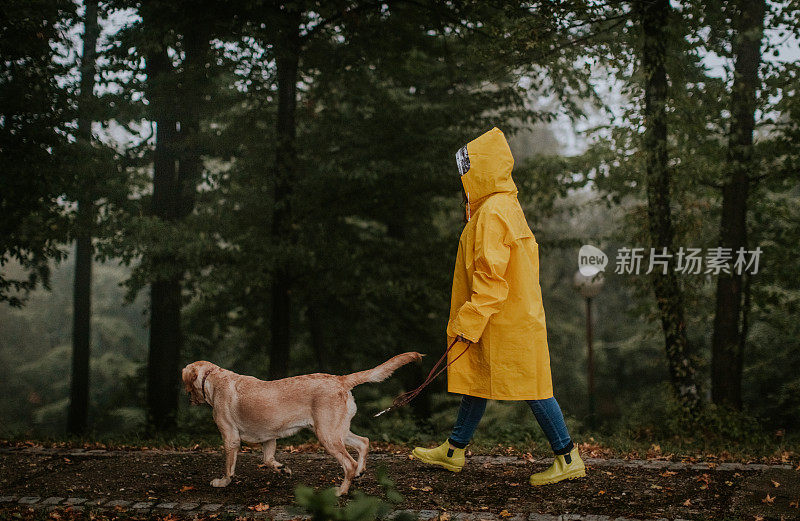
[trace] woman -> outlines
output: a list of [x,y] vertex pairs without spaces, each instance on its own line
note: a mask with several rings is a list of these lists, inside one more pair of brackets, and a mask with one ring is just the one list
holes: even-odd
[[568,433],[561,410],[553,394],[544,312],[539,281],[538,245],[529,227],[517,198],[517,190],[511,176],[514,161],[508,144],[501,130],[494,128],[459,149],[456,158],[466,198],[467,223],[461,235],[454,272],[449,323],[447,327],[448,344],[456,342],[448,357],[448,391],[463,395],[455,426],[448,440],[434,449],[416,448],[411,453],[421,461],[458,473],[465,464],[465,450],[485,410],[487,399],[504,400],[523,400],[527,402],[548,439],[555,454],[555,461],[548,470],[530,476],[531,485],[541,485],[585,476],[585,466]]

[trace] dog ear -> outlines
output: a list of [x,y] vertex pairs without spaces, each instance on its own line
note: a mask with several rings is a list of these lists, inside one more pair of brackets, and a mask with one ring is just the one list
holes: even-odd
[[185,367],[182,371],[182,381],[183,381],[186,393],[191,393],[194,387],[194,383],[198,376],[198,370],[195,364],[190,364]]
[[207,371],[206,363],[200,362],[195,362],[188,365],[182,372],[182,380],[183,380],[186,393],[190,395],[190,403],[194,405],[201,405],[207,402],[206,401],[201,389],[200,390],[201,383],[197,381],[202,372],[203,376]]

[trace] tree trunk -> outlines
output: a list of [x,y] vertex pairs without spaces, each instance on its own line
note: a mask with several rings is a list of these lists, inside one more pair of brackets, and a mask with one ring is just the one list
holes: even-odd
[[328,364],[326,358],[327,351],[323,323],[319,313],[320,305],[317,301],[312,300],[309,304],[306,313],[306,317],[308,325],[312,350],[314,354],[318,372],[328,372]]
[[[645,78],[644,83],[645,103],[644,112],[645,120],[644,147],[646,166],[649,229],[651,246],[660,252],[665,248],[672,253],[674,233],[671,218],[670,201],[670,175],[668,167],[667,142],[667,81],[665,63],[667,28],[670,12],[669,0],[639,0],[635,5],[640,19],[643,41],[641,60]],[[674,271],[670,270],[665,274],[655,269],[651,275],[665,339],[665,346],[672,388],[680,404],[690,418],[696,416],[700,403],[694,368],[688,353],[684,316],[683,297]]]
[[[67,432],[73,435],[81,435],[86,432],[88,423],[90,366],[91,334],[91,286],[93,253],[92,234],[95,217],[92,175],[86,172],[79,186],[73,305],[72,362],[70,397],[67,420]],[[96,45],[100,30],[98,22],[98,0],[87,0],[85,4],[83,47],[80,69],[80,115],[78,121],[77,138],[87,149],[91,146],[93,118],[89,116],[95,82],[96,60]]]
[[299,11],[287,10],[275,44],[278,94],[278,104],[276,126],[276,149],[272,233],[278,252],[273,273],[271,300],[271,328],[272,336],[269,354],[269,376],[272,380],[287,377],[290,357],[291,337],[292,301],[291,297],[292,279],[291,263],[287,257],[292,243],[291,190],[297,174],[297,156],[295,147],[296,129],[297,82],[300,50],[300,38],[299,27],[301,19]]
[[[153,214],[166,221],[176,223],[186,218],[194,209],[196,187],[201,177],[203,166],[199,141],[200,125],[200,111],[207,82],[206,67],[209,38],[200,26],[188,26],[184,32],[183,43],[184,57],[182,77],[177,82],[163,81],[168,75],[175,74],[165,48],[148,59],[148,78],[154,78],[160,85],[153,93],[151,101],[157,125],[154,170]],[[153,261],[166,274],[151,283],[151,318],[147,392],[148,422],[153,430],[168,430],[174,428],[178,407],[179,375],[183,337],[181,327],[182,293],[182,281],[185,269],[174,255],[166,254]]]
[[[723,186],[719,245],[723,248],[730,248],[734,259],[739,249],[747,246],[746,225],[747,203],[749,187],[749,171],[751,164],[759,65],[761,60],[760,48],[763,31],[765,0],[739,0],[734,17],[734,38],[733,51],[735,58],[734,79],[730,102],[731,117],[727,158],[727,178]],[[743,275],[731,269],[731,273],[721,273],[717,281],[716,306],[712,344],[712,398],[715,404],[741,409],[742,405],[741,388],[744,333],[742,313]]]
[[[409,405],[418,423],[430,425],[430,418],[433,412],[433,406],[431,398],[432,394],[432,388],[424,392],[420,393]],[[428,373],[424,368],[422,364],[409,364],[406,369],[399,375],[399,379],[405,391],[410,391],[417,388],[427,377]],[[387,223],[387,233],[389,237],[401,243],[405,241],[407,237],[405,224],[406,218],[401,208],[391,212],[394,220]],[[407,342],[409,338],[402,339]],[[435,356],[438,360],[439,353]],[[446,382],[446,377],[442,382]]]
[[[151,284],[150,328],[147,373],[147,416],[149,429],[159,431],[174,429],[178,402],[178,375],[182,337],[180,327],[181,289],[181,272],[175,265],[174,255],[163,254],[153,260],[154,267],[169,274],[160,274]],[[151,87],[150,102],[153,119],[157,124],[154,160],[152,214],[165,221],[175,222],[180,214],[181,200],[181,189],[177,174],[175,149],[177,137],[177,123],[174,111],[174,93],[169,93],[171,83],[165,80],[172,72],[172,65],[166,49],[162,47],[147,57],[147,77]]]
[[200,136],[200,111],[209,82],[207,76],[208,53],[210,36],[202,27],[193,26],[186,29],[184,36],[185,59],[183,64],[184,74],[181,84],[180,138],[178,182],[181,190],[181,194],[178,219],[182,219],[190,215],[194,208],[196,200],[197,186],[202,177],[203,165],[199,140]]

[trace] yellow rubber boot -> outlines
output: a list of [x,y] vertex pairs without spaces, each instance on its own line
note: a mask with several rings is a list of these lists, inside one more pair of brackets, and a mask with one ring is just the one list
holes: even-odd
[[578,448],[574,447],[568,455],[557,455],[551,467],[542,472],[534,474],[530,477],[530,485],[535,486],[556,483],[566,479],[570,480],[586,476],[585,465],[579,454]]
[[465,464],[465,449],[450,447],[449,439],[441,445],[430,449],[419,447],[414,448],[412,452],[413,456],[423,462],[428,464],[437,465],[453,472],[460,472]]

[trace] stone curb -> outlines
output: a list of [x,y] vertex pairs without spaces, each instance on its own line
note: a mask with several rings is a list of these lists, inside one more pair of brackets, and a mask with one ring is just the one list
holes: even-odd
[[[794,466],[790,464],[772,464],[728,462],[696,462],[653,460],[632,460],[617,458],[585,458],[584,460],[589,466],[604,467],[623,467],[659,470],[663,469],[672,470],[683,470],[760,471],[771,469],[794,470]],[[108,457],[139,452],[170,455],[205,454],[216,454],[216,452],[201,452],[166,450],[153,449],[141,451],[131,451],[96,449],[60,449],[37,447],[1,447],[0,454],[31,454],[70,457]],[[531,461],[515,456],[474,456],[469,459],[477,464],[508,465],[528,465]],[[400,456],[392,454],[377,453],[369,455],[371,460],[390,460]],[[310,453],[304,455],[310,459],[321,459],[330,457],[324,454]],[[549,458],[535,459],[532,463],[550,463]]]
[[[2,507],[7,507],[15,504],[32,508],[41,508],[51,510],[58,507],[93,508],[100,510],[134,511],[144,513],[153,511],[166,512],[171,511],[175,514],[191,516],[221,512],[244,515],[254,518],[267,519],[274,521],[309,520],[311,516],[301,513],[295,508],[283,506],[275,507],[263,512],[256,512],[241,504],[200,503],[187,503],[142,501],[138,502],[119,499],[106,500],[102,499],[87,500],[83,498],[48,497],[44,499],[40,497],[32,496],[18,498],[14,496],[2,496],[0,500]],[[637,518],[615,517],[591,514],[562,514],[558,515],[534,513],[526,514],[514,513],[504,516],[489,512],[444,512],[436,510],[396,510],[387,515],[386,520],[391,521],[404,512],[415,515],[419,521],[443,521],[447,519],[451,521],[645,521]],[[687,521],[677,517],[671,521]],[[655,521],[670,521],[667,517]]]

